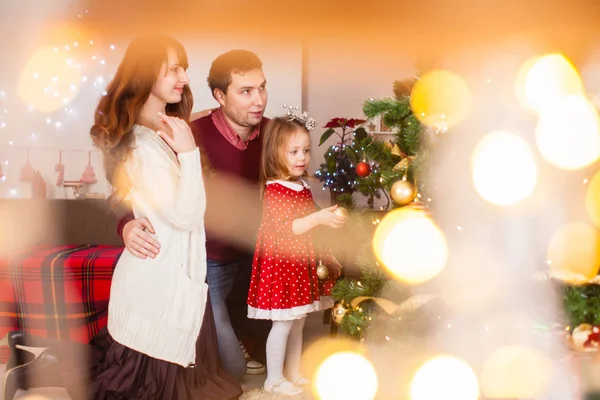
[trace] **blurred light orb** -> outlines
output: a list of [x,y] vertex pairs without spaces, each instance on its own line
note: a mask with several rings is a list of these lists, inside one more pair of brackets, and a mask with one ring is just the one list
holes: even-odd
[[311,382],[315,382],[316,372],[325,359],[337,353],[346,352],[357,352],[360,348],[360,344],[358,341],[337,337],[333,338],[327,337],[316,341],[303,351],[301,363],[301,371],[302,375],[308,377]]
[[448,254],[446,238],[433,221],[424,212],[411,209],[400,208],[390,212],[382,219],[375,232],[373,240],[373,246],[375,254],[384,267],[388,269],[393,276],[400,280],[410,284],[420,284],[433,278],[439,274],[446,265]]
[[479,397],[479,387],[477,378],[471,367],[465,362],[453,356],[439,356],[428,361],[419,368],[411,380],[409,390],[411,400],[477,400]]
[[426,125],[443,132],[457,125],[468,115],[471,108],[471,93],[465,81],[458,75],[449,71],[439,70],[435,70],[424,74],[417,82],[412,89],[410,100],[411,107],[416,118]]
[[548,245],[547,256],[553,276],[557,278],[573,284],[583,283],[597,275],[600,265],[600,233],[593,227],[583,222],[574,222],[560,228],[552,237]]
[[316,378],[314,384],[317,396],[322,400],[371,400],[375,398],[378,387],[378,380],[376,372],[371,362],[363,356],[354,352],[340,352],[325,359],[316,372]]
[[486,398],[508,398],[512,399],[529,398],[537,398],[545,390],[549,376],[549,362],[543,356],[532,349],[522,346],[505,346],[499,348],[486,359],[481,376],[481,388]]
[[554,102],[543,110],[538,121],[535,134],[537,145],[543,158],[556,167],[566,170],[573,170],[581,168],[595,162],[600,156],[600,119],[594,106],[584,96],[566,96]]
[[585,206],[588,214],[591,220],[596,227],[596,228],[600,228],[600,172],[599,170],[590,181],[587,188],[586,192],[585,201]]
[[525,140],[516,134],[505,131],[496,131],[488,134],[478,142],[473,152],[471,160],[472,179],[476,190],[481,197],[490,203],[500,206],[508,206],[516,204],[531,195],[537,185],[538,175],[537,168],[530,147]]
[[37,110],[44,113],[50,113],[64,107],[78,95],[81,78],[81,69],[70,62],[71,57],[67,52],[57,51],[50,47],[41,48],[28,60],[21,73],[16,93],[23,102],[32,106]]
[[515,83],[515,89],[517,97],[522,106],[527,109],[536,113],[540,114],[550,105],[554,102],[566,96],[573,95],[584,95],[585,93],[582,81],[578,73],[575,68],[569,60],[561,54],[556,53],[532,58],[521,67]]

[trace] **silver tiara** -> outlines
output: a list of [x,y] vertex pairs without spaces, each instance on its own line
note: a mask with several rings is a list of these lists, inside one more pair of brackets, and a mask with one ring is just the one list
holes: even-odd
[[317,124],[316,120],[310,117],[306,111],[301,113],[298,107],[284,105],[283,107],[287,109],[286,115],[290,117],[289,121],[296,120],[304,124],[307,130],[311,131],[316,128]]

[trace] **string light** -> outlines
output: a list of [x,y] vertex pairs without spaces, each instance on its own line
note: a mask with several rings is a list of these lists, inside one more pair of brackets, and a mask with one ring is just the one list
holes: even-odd
[[[16,91],[22,99],[10,99],[6,90],[0,90],[0,104],[4,105],[0,110],[0,129],[5,129],[10,125],[11,129],[16,124],[4,117],[9,115],[21,118],[20,112],[37,113],[28,115],[21,123],[28,133],[5,139],[0,147],[45,149],[49,151],[66,150],[59,145],[51,147],[45,145],[44,141],[53,139],[49,134],[66,129],[80,131],[79,126],[71,127],[70,125],[77,122],[75,110],[68,105],[81,90],[88,90],[94,98],[101,92],[105,95],[104,86],[107,82],[105,69],[112,63],[116,45],[110,43],[100,46],[91,38],[83,38],[80,31],[76,31],[69,40],[46,47],[48,53],[56,59],[57,63],[37,65],[33,56],[30,61],[31,69],[24,68],[22,76],[32,85],[32,98],[23,97],[24,92]],[[18,197],[23,194],[14,187],[3,188],[1,195]],[[86,18],[91,14],[86,9],[85,12],[73,17]],[[12,173],[0,178],[8,183],[13,177]],[[2,166],[9,165],[8,160],[0,160]],[[71,150],[89,152],[90,148]],[[12,164],[19,163],[19,159],[11,159]],[[96,45],[94,53],[90,54],[91,48]],[[90,62],[89,53],[96,62]],[[56,112],[64,112],[62,118]],[[38,103],[46,99],[47,103]],[[71,69],[75,74],[70,75]],[[81,74],[85,70],[87,75]],[[89,79],[91,73],[94,77]],[[70,117],[65,119],[65,114]]]

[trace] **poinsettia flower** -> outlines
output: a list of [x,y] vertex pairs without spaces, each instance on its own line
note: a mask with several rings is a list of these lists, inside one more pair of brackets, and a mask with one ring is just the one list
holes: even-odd
[[350,128],[354,128],[354,127],[366,122],[366,120],[351,118],[346,122],[346,126]]
[[323,127],[328,128],[353,128],[365,122],[366,120],[351,118],[352,119],[340,118],[333,118]]
[[323,127],[328,128],[336,128],[343,127],[346,122],[346,119],[344,118],[333,118]]

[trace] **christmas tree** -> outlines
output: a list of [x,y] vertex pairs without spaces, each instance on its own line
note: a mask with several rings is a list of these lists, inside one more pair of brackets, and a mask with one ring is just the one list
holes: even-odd
[[[379,100],[371,99],[365,102],[363,111],[367,118],[372,119],[380,116],[383,123],[394,132],[393,138],[387,143],[382,144],[380,140],[373,140],[373,143],[366,143],[364,147],[368,158],[375,161],[379,165],[382,187],[390,188],[397,181],[405,176],[411,181],[414,180],[420,158],[417,157],[421,146],[424,141],[423,126],[413,114],[410,104],[410,92],[415,82],[412,78],[404,81],[396,81],[393,85],[394,97]],[[365,180],[360,183],[368,194],[368,188],[373,185],[370,181]]]
[[[343,153],[355,167],[356,178],[353,188],[368,198],[369,209],[352,211],[348,231],[361,237],[354,240],[347,250],[357,256],[356,263],[360,270],[360,277],[345,277],[334,286],[333,294],[336,304],[332,312],[333,320],[347,336],[363,340],[367,333],[376,340],[383,338],[389,339],[396,334],[406,337],[408,333],[420,333],[430,322],[420,305],[429,301],[431,297],[411,297],[406,287],[389,279],[379,264],[373,251],[371,243],[375,229],[388,210],[403,207],[426,209],[425,204],[419,201],[421,187],[414,183],[425,167],[426,141],[425,128],[413,114],[410,103],[410,93],[415,79],[394,82],[394,97],[379,100],[371,99],[365,102],[363,110],[366,117],[372,119],[379,117],[386,126],[393,130],[392,140],[386,141],[362,133],[355,135],[352,141],[343,147]],[[382,194],[388,199],[382,211],[371,211],[375,198],[380,198]],[[338,204],[353,206],[352,198],[344,197]],[[385,331],[375,330],[374,326],[386,326]],[[374,318],[380,319],[380,324],[372,325]],[[355,247],[360,243],[360,251]]]
[[368,205],[373,208],[375,198],[387,197],[386,209],[406,205],[415,199],[423,188],[417,189],[414,184],[424,162],[424,158],[420,151],[425,143],[424,127],[412,112],[410,104],[410,91],[416,80],[394,81],[394,97],[380,100],[371,99],[364,104],[363,111],[367,118],[371,119],[379,117],[385,125],[394,131],[393,139],[386,141],[376,138],[359,125],[367,122],[362,119],[333,118],[325,125],[326,131],[321,135],[320,146],[333,135],[337,135],[340,139],[329,148],[325,155],[325,160],[315,174],[332,193],[332,201],[345,206],[352,206],[351,194],[357,191],[368,198]]

